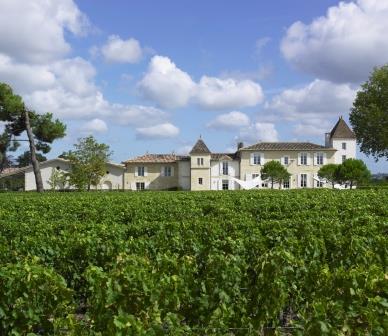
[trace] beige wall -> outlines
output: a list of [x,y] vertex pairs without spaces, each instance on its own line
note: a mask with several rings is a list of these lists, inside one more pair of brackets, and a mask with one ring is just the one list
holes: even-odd
[[[334,163],[334,155],[335,151],[323,149],[319,151],[277,151],[241,151],[240,174],[240,178],[243,180],[250,180],[252,174],[259,174],[263,165],[267,162],[273,160],[280,161],[282,157],[287,156],[289,157],[289,164],[285,166],[288,172],[292,175],[290,179],[290,188],[298,188],[300,183],[300,174],[307,174],[308,181],[308,187],[312,187],[316,186],[316,181],[312,178],[317,175],[317,173],[321,167],[321,165],[316,165],[314,161],[314,153],[322,152],[326,154],[326,158],[323,164]],[[251,165],[251,154],[256,152],[264,154],[264,160],[261,165]],[[310,155],[309,165],[298,165],[298,154],[302,152],[311,154]]]
[[[191,171],[191,190],[209,190],[211,189],[210,182],[210,168],[192,168]],[[199,178],[202,178],[204,184],[200,185],[199,182]]]
[[[125,189],[136,190],[136,182],[144,182],[146,189],[157,190],[164,190],[178,187],[178,176],[179,172],[177,163],[127,163],[126,169],[124,177]],[[169,166],[173,167],[173,176],[170,177],[166,176],[162,176],[161,172],[163,166]],[[146,169],[146,176],[136,176],[135,172],[138,166],[144,166]]]

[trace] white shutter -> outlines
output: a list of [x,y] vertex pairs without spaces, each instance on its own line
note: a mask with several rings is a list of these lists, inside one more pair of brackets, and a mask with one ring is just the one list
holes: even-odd
[[250,165],[254,165],[254,153],[251,153],[250,156]]
[[174,168],[175,167],[171,166],[171,176],[174,176]]
[[222,170],[223,166],[223,162],[220,162],[219,165],[219,175],[221,176],[223,171]]
[[164,174],[164,166],[161,166],[161,171],[160,175],[162,176],[166,176]]
[[326,165],[327,161],[327,154],[325,153],[323,153],[323,165]]
[[265,163],[265,158],[264,153],[260,153],[261,166],[262,165],[266,164]]
[[235,170],[232,164],[232,163],[231,161],[229,165],[228,163],[228,172],[229,174],[227,175],[231,176],[235,176]]
[[145,189],[149,189],[150,182],[145,182]]
[[310,153],[306,153],[307,161],[307,165],[311,165],[311,161],[310,163],[311,160],[311,156]]
[[135,167],[135,175],[137,178],[138,174],[138,167]]
[[218,188],[216,189],[221,190],[222,190],[222,179],[219,179],[218,182]]
[[301,165],[301,153],[298,153],[297,165]]
[[318,164],[317,161],[318,153],[314,153],[313,156],[313,165],[317,165]]
[[306,186],[307,188],[311,188],[311,178],[312,180],[311,174],[307,173],[306,174],[307,181]]
[[147,176],[148,175],[147,168],[148,167],[144,167],[144,176]]

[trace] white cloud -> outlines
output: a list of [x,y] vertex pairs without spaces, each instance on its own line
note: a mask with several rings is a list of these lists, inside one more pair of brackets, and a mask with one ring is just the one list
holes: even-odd
[[38,0],[1,0],[0,23],[0,52],[12,57],[19,62],[23,62],[45,64],[67,54],[71,49],[70,45],[65,41],[65,30],[77,35],[83,34],[86,30],[88,26],[88,21],[86,17],[78,8],[72,0],[58,0],[54,1]]
[[185,145],[180,147],[176,150],[176,153],[179,155],[188,155],[191,150],[193,146],[191,145]]
[[250,124],[250,120],[248,116],[245,114],[241,112],[237,111],[233,111],[228,113],[219,115],[212,121],[207,124],[207,127],[216,129],[220,129],[231,130],[236,129],[247,126]]
[[118,35],[110,35],[105,45],[101,47],[101,52],[104,57],[106,61],[114,63],[135,63],[139,62],[142,56],[142,49],[139,42],[135,38],[130,38],[126,40],[121,39]]
[[265,108],[265,113],[271,112],[276,116],[284,119],[293,121],[297,120],[316,119],[324,120],[331,117],[348,113],[357,92],[349,84],[336,84],[323,80],[314,80],[314,81],[300,88],[290,89],[283,90],[279,95],[274,96],[271,101],[266,103]]
[[139,128],[136,129],[136,138],[139,139],[161,139],[172,138],[176,137],[179,133],[179,128],[170,123],[163,123],[165,124],[161,124],[149,127]]
[[160,106],[164,108],[175,108],[185,106],[188,102],[192,95],[195,84],[189,75],[178,68],[169,58],[161,56],[154,56],[151,60],[147,72],[143,78],[138,84],[138,88],[141,94],[146,98],[155,102]]
[[108,128],[107,124],[102,120],[97,118],[94,119],[87,122],[81,127],[81,131],[83,132],[90,133],[103,133],[107,132]]
[[197,87],[196,99],[198,103],[203,109],[214,110],[220,109],[239,108],[257,105],[263,101],[264,96],[260,85],[250,80],[236,80],[231,78],[227,79],[219,79],[219,78],[203,76],[200,81]]
[[257,122],[247,127],[241,129],[239,134],[235,140],[239,142],[245,142],[250,144],[260,142],[260,141],[267,142],[274,142],[278,141],[278,133],[273,123],[265,123]]
[[286,59],[299,69],[315,76],[337,82],[351,82],[358,83],[366,80],[373,67],[385,64],[388,58],[388,40],[385,35],[388,30],[388,2],[384,0],[359,0],[350,2],[341,2],[336,6],[329,8],[326,15],[315,19],[309,24],[305,24],[299,21],[290,26],[281,44],[281,50]]
[[203,76],[197,84],[193,81],[190,75],[178,68],[168,57],[158,56],[154,56],[151,61],[147,72],[138,84],[138,88],[142,96],[157,103],[160,106],[164,108],[175,108],[187,106],[191,102],[197,103],[202,109],[209,110],[214,110],[240,108],[250,106],[254,106],[262,102],[264,96],[260,85],[252,80],[241,80],[230,78],[223,79],[214,77]]
[[169,114],[164,111],[157,108],[151,106],[133,105],[128,106],[116,104],[112,107],[114,108],[113,117],[118,123],[122,125],[143,126],[149,126],[165,122],[168,118]]

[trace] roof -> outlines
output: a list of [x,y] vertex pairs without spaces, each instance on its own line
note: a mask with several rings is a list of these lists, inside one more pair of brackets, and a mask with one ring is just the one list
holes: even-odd
[[307,142],[261,142],[256,144],[246,147],[239,149],[242,150],[257,150],[264,151],[268,150],[275,151],[283,151],[288,150],[286,151],[299,150],[335,150],[335,149]]
[[330,133],[330,137],[332,138],[349,139],[355,139],[356,137],[354,133],[343,119],[341,116],[338,121]]
[[172,154],[147,154],[140,156],[125,161],[122,163],[173,163],[178,161],[189,160],[189,156],[184,156]]
[[208,154],[212,153],[210,151],[202,139],[200,137],[192,149],[189,153],[190,154]]
[[233,160],[237,158],[238,157],[238,153],[211,153],[211,160],[217,160],[215,161],[224,160]]

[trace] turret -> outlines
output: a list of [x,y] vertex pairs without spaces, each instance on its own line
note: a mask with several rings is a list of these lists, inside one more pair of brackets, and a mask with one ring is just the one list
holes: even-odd
[[336,124],[333,128],[331,132],[325,134],[325,146],[333,148],[337,150],[335,154],[335,163],[338,164],[342,163],[345,160],[351,158],[356,158],[356,137],[354,133],[343,119],[341,116]]

